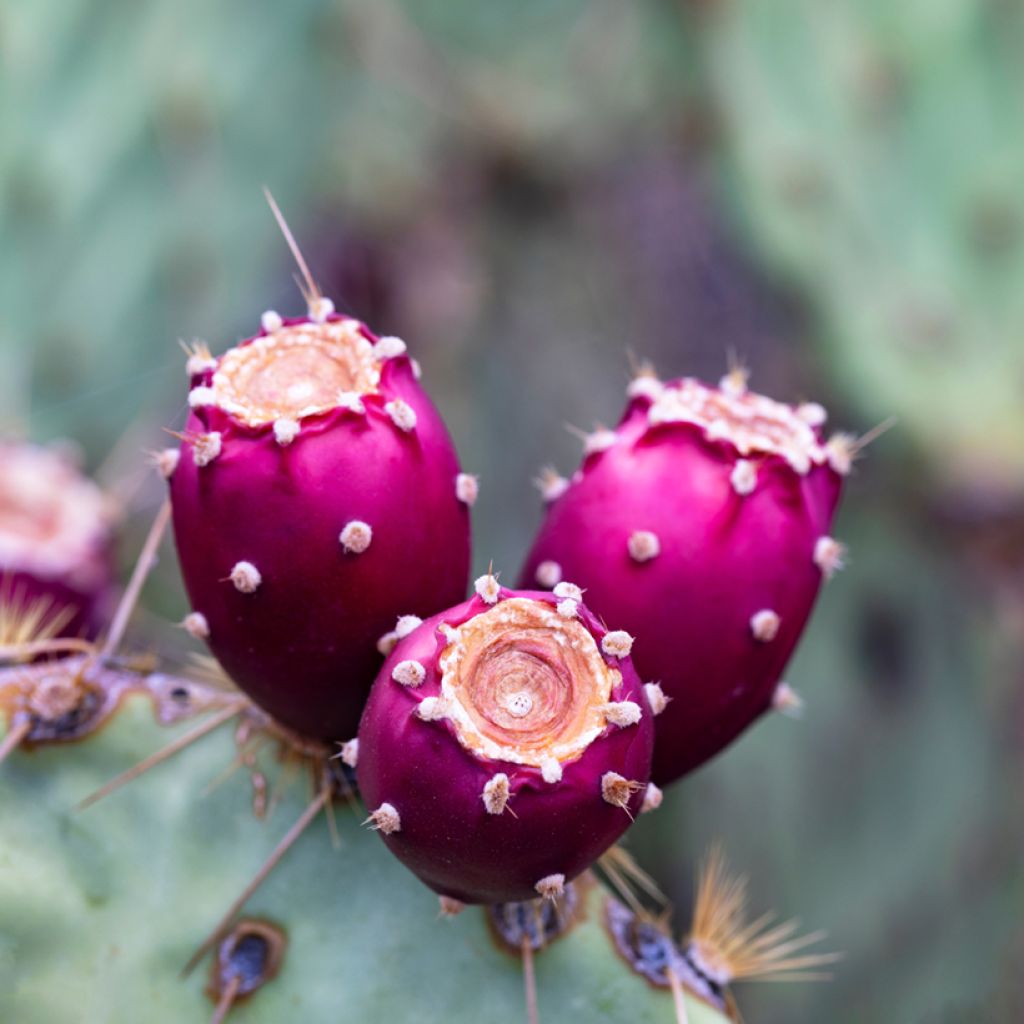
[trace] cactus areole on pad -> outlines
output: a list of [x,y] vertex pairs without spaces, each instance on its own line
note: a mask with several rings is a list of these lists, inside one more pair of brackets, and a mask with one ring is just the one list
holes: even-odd
[[417,370],[399,338],[377,338],[359,321],[331,313],[326,300],[318,299],[309,319],[284,320],[275,313],[264,314],[262,332],[215,359],[202,349],[189,359],[191,411],[180,452],[168,452],[161,466],[170,479],[175,539],[193,611],[184,624],[204,639],[236,683],[279,722],[309,737],[346,739],[355,732],[364,701],[381,662],[377,642],[401,614],[425,615],[464,597],[469,563],[469,519],[466,482],[442,419],[417,381]]
[[466,903],[495,903],[561,896],[564,884],[582,872],[622,835],[641,808],[649,776],[654,730],[651,710],[629,658],[630,638],[623,631],[607,631],[580,602],[577,589],[558,595],[504,590],[489,575],[478,581],[478,596],[423,623],[396,644],[375,683],[359,731],[357,778],[372,822],[394,854],[441,896]]
[[780,688],[780,677],[806,623],[821,582],[841,566],[843,547],[829,536],[831,520],[857,443],[842,435],[825,442],[819,432],[825,413],[816,403],[793,408],[748,391],[742,373],[732,373],[716,388],[688,378],[664,383],[647,374],[631,383],[629,406],[615,431],[601,431],[601,444],[590,444],[581,469],[554,495],[522,574],[522,585],[549,585],[552,579],[569,578],[584,588],[588,607],[636,636],[633,658],[643,680],[661,687],[653,777],[658,784],[670,783],[720,751],[789,690]]

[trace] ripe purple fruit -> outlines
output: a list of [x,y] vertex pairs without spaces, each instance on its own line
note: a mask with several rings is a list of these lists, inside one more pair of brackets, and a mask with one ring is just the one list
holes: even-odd
[[565,883],[581,873],[621,836],[645,802],[654,734],[652,713],[629,657],[631,638],[622,631],[607,631],[580,601],[579,589],[563,583],[559,594],[505,590],[487,575],[478,580],[476,597],[424,622],[397,643],[376,680],[360,726],[357,751],[342,752],[358,762],[358,782],[372,822],[394,854],[443,898],[468,903],[496,903],[559,895]]
[[658,784],[670,783],[723,749],[759,716],[792,692],[778,680],[806,624],[820,584],[842,565],[843,547],[829,536],[830,525],[857,443],[842,434],[825,443],[819,431],[825,414],[819,405],[788,406],[748,391],[742,374],[734,371],[716,388],[689,378],[663,383],[645,374],[631,384],[629,405],[617,429],[590,435],[582,466],[569,482],[550,477],[542,483],[551,503],[522,573],[522,584],[550,586],[564,575],[585,588],[587,603],[596,613],[630,631],[638,639],[633,657],[642,678],[660,685],[666,707],[658,719],[653,778]]
[[166,453],[163,469],[169,477],[176,545],[193,610],[182,625],[205,640],[234,681],[279,722],[311,738],[351,737],[381,659],[377,641],[401,613],[429,614],[465,596],[470,550],[468,507],[475,496],[476,480],[460,472],[455,451],[441,418],[417,380],[418,370],[399,338],[376,338],[361,322],[331,313],[328,300],[317,298],[309,318],[283,320],[273,311],[263,315],[261,332],[215,359],[202,349],[189,359],[191,411],[180,452]]
[[[0,443],[0,603],[19,620],[32,625],[34,636],[94,634],[103,622],[114,588],[113,527],[115,516],[113,505],[93,482],[83,476],[70,458],[59,450],[27,444]],[[13,635],[4,641],[18,642]]]

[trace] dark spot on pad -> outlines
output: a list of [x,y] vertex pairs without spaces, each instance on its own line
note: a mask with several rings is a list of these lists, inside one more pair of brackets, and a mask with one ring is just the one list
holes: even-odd
[[229,987],[234,987],[236,999],[251,995],[276,976],[280,969],[287,942],[284,932],[278,927],[265,920],[243,919],[221,943],[212,967],[208,992],[218,1002]]
[[518,953],[522,950],[524,939],[528,939],[532,949],[536,951],[549,944],[569,930],[575,922],[579,906],[578,883],[569,883],[559,900],[536,900],[502,903],[489,906],[486,911],[488,923],[500,943],[511,951]]
[[670,988],[668,972],[670,966],[684,988],[721,1012],[729,1012],[730,1005],[724,989],[701,972],[692,961],[685,950],[680,950],[670,935],[651,921],[639,917],[619,901],[609,897],[606,906],[606,925],[617,951],[630,967],[653,985],[660,988]]
[[100,692],[88,688],[76,706],[57,718],[47,719],[37,715],[32,715],[32,727],[26,738],[26,742],[31,743],[73,740],[90,731],[104,706],[104,697]]

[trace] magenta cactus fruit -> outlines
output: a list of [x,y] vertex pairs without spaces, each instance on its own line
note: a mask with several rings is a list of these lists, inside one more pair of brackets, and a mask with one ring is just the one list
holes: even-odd
[[[83,476],[68,453],[58,448],[10,442],[0,444],[0,600],[12,624],[20,623],[36,637],[94,635],[105,619],[113,593],[115,576],[113,534],[116,515],[114,504],[95,483]],[[18,636],[9,636],[5,641],[18,642]]]
[[477,581],[477,596],[420,624],[397,643],[377,677],[360,726],[357,751],[349,747],[342,755],[357,759],[358,782],[373,824],[393,853],[451,906],[554,897],[620,837],[643,807],[649,776],[654,732],[652,713],[629,656],[631,638],[622,631],[608,631],[580,601],[579,589],[563,583],[558,594],[505,590],[489,574]]
[[778,680],[805,626],[821,582],[841,566],[843,547],[828,534],[843,482],[857,445],[843,434],[825,442],[820,432],[825,413],[816,403],[793,407],[747,391],[744,375],[734,371],[716,388],[689,378],[662,383],[648,373],[631,383],[629,404],[617,429],[592,435],[580,470],[560,487],[548,476],[543,483],[552,500],[522,573],[522,584],[549,586],[564,576],[584,587],[588,607],[637,636],[633,659],[659,710],[653,779],[664,786],[717,754],[774,703],[793,705],[793,694]]
[[418,382],[418,368],[398,338],[377,338],[359,321],[332,313],[328,300],[315,299],[310,317],[285,320],[272,311],[263,315],[261,332],[215,359],[202,349],[189,359],[191,412],[180,451],[168,451],[161,467],[170,480],[175,539],[192,610],[182,625],[206,642],[235,682],[278,722],[312,738],[346,738],[354,734],[367,693],[381,663],[378,641],[402,613],[428,614],[465,597],[470,553],[469,507],[475,494],[475,479],[460,472],[456,454],[441,417]]

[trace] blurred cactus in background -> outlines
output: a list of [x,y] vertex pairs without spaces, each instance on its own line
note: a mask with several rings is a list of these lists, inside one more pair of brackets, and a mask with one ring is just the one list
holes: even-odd
[[[666,792],[660,812],[640,817],[628,846],[678,906],[673,933],[686,930],[697,858],[718,837],[751,878],[752,901],[824,926],[846,957],[829,985],[761,986],[740,996],[752,1024],[1005,1021],[1024,1019],[1020,780],[1024,764],[1024,513],[1024,371],[1020,114],[1024,24],[1015,5],[959,0],[925,3],[525,0],[513,10],[466,0],[299,0],[290,4],[39,0],[0,8],[0,421],[5,437],[77,440],[104,487],[128,509],[123,556],[132,557],[163,491],[145,457],[186,421],[180,339],[206,338],[216,355],[257,330],[261,309],[298,310],[288,254],[259,196],[266,184],[288,212],[319,282],[340,308],[410,342],[467,467],[481,476],[474,526],[477,567],[519,565],[542,513],[529,481],[549,462],[566,472],[580,460],[568,423],[583,432],[615,421],[631,360],[652,359],[661,375],[718,379],[732,354],[750,368],[753,388],[794,403],[821,395],[835,425],[862,433],[893,416],[898,426],[855,467],[835,533],[850,545],[849,569],[825,594],[785,679],[807,701],[803,723],[773,716],[713,763]],[[94,737],[10,755],[0,769],[0,980],[18,1024],[89,1014],[97,1020],[209,1018],[203,978],[174,979],[193,946],[305,807],[305,785],[283,786],[268,824],[251,816],[244,772],[201,795],[238,752],[224,731],[95,808],[73,815],[72,803],[165,741],[144,698],[134,698]],[[450,1020],[485,1003],[523,1020],[520,966],[485,933],[483,912],[435,922],[431,898],[339,810],[340,851],[321,818],[245,911],[288,934],[278,976],[228,1019],[275,1020],[291,1012]],[[587,918],[536,960],[542,1020],[672,1020],[672,998],[628,972],[609,940],[590,890]],[[132,640],[189,675],[189,638],[166,627],[190,611],[172,558],[166,557],[145,589]],[[690,1024],[722,1019],[694,1001]]]

